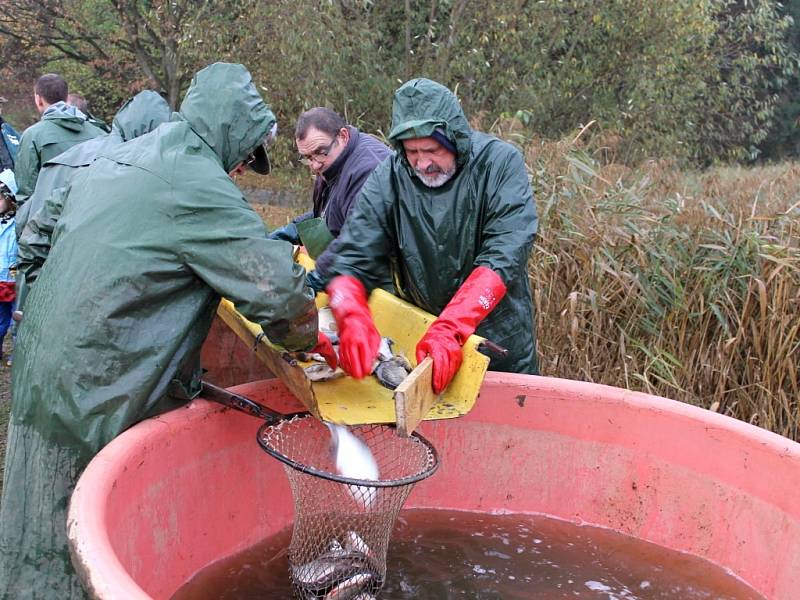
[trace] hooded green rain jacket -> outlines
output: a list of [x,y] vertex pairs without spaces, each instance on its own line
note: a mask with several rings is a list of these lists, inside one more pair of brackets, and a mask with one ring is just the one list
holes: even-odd
[[53,190],[65,186],[78,169],[90,165],[100,153],[111,147],[133,139],[151,131],[161,124],[169,120],[171,111],[167,102],[156,92],[146,89],[130,99],[122,106],[113,120],[111,132],[78,144],[42,164],[33,193],[17,212],[15,217],[17,234],[19,239],[29,218],[40,209]]
[[264,140],[274,120],[243,66],[216,63],[198,72],[174,120],[145,135],[105,151],[71,181],[53,237],[53,247],[28,298],[15,349],[12,402],[0,523],[0,597],[4,600],[35,598],[77,599],[86,597],[70,563],[66,535],[66,509],[77,478],[90,459],[118,434],[140,420],[180,406],[200,391],[199,353],[221,296],[229,298],[248,319],[261,323],[271,340],[289,350],[310,349],[317,340],[317,319],[312,290],[305,286],[305,271],[293,261],[291,244],[266,239],[266,229],[227,174]]
[[34,190],[40,169],[43,164],[75,145],[105,134],[103,130],[89,123],[84,115],[74,107],[63,102],[57,102],[46,109],[40,121],[25,130],[20,140],[20,144],[15,166],[15,176],[18,187],[17,203],[21,205],[25,203]]
[[[395,91],[391,137],[398,152],[381,164],[366,182],[343,231],[334,272],[358,277],[369,290],[379,286],[387,275],[393,279],[397,295],[434,314],[440,313],[475,267],[482,266],[495,270],[507,287],[507,295],[477,329],[477,333],[509,350],[506,358],[492,356],[491,370],[526,373],[537,373],[532,298],[526,267],[539,222],[522,155],[513,145],[471,129],[455,96],[446,88],[430,80],[416,78]],[[405,157],[401,140],[428,136],[438,127],[457,148],[457,172],[440,188],[428,188],[416,175]]]

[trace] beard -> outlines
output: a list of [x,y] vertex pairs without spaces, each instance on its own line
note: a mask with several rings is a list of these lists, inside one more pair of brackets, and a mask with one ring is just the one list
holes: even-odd
[[415,167],[414,170],[416,174],[426,187],[437,188],[442,186],[454,176],[456,169],[455,165],[449,169],[444,170],[439,167],[431,164],[427,169],[419,169]]

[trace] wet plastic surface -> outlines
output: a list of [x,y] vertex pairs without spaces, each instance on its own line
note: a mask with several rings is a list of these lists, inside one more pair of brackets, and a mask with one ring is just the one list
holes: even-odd
[[[702,557],[733,572],[770,600],[795,600],[800,579],[800,445],[750,425],[677,402],[615,388],[542,377],[488,373],[475,408],[463,418],[423,423],[419,431],[436,446],[442,462],[437,474],[416,486],[405,507],[442,508],[490,513],[540,513],[575,522],[602,526],[672,549]],[[85,470],[71,504],[69,533],[77,561],[98,598],[166,599],[203,566],[246,549],[285,528],[293,520],[290,490],[280,463],[265,455],[255,442],[259,420],[199,399],[188,407],[138,425],[107,446]],[[281,412],[295,412],[300,406],[275,380],[241,385],[236,390]]]

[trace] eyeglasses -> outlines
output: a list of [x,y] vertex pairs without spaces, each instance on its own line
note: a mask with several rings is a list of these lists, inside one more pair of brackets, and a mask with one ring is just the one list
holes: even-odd
[[313,162],[322,163],[326,159],[330,152],[338,141],[338,134],[327,147],[318,149],[310,155],[299,154],[299,161],[306,166],[310,166]]

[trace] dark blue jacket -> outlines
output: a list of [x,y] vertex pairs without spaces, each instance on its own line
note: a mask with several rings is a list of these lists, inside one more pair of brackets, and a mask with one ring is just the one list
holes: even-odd
[[[317,176],[313,192],[313,210],[294,220],[296,222],[315,217],[324,217],[327,226],[334,238],[338,237],[357,196],[367,178],[378,165],[393,152],[376,138],[353,127],[347,126],[351,136],[348,144],[340,155],[323,174]],[[320,275],[325,275],[333,261],[338,241],[334,239],[325,251],[317,258],[316,267]]]

